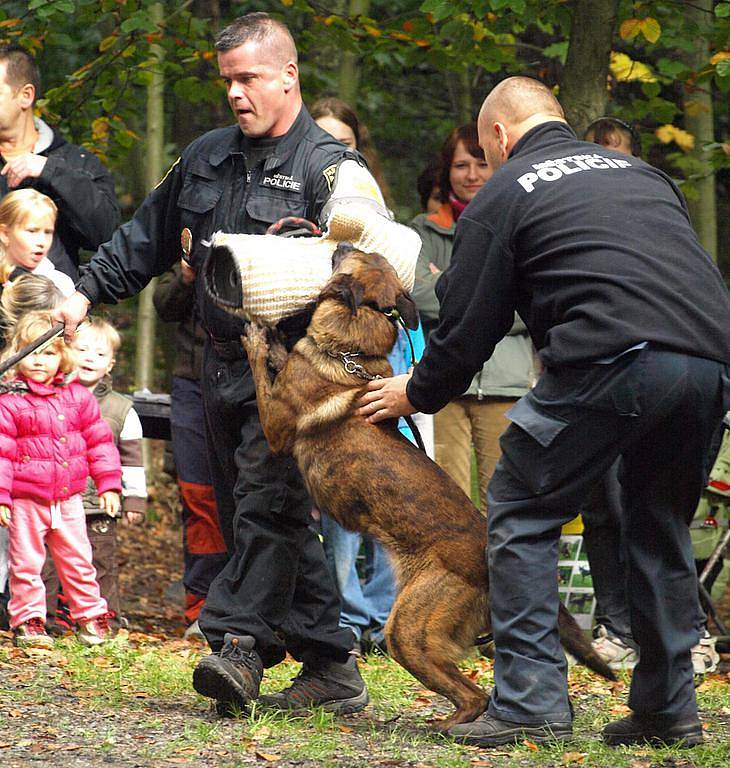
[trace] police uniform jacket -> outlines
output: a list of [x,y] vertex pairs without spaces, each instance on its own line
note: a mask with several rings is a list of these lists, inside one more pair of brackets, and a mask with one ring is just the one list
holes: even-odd
[[[279,141],[264,163],[255,168],[248,168],[246,155],[251,142],[236,125],[210,131],[190,144],[157,187],[150,193],[130,221],[120,227],[109,242],[101,246],[77,287],[93,303],[113,303],[136,294],[154,277],[170,269],[181,256],[181,232],[185,227],[192,233],[192,249],[187,261],[200,272],[212,234],[218,230],[263,235],[272,223],[284,217],[295,216],[317,221],[332,191],[338,164],[346,157],[357,159],[357,155],[318,127],[303,106],[293,126]],[[214,339],[224,342],[239,339],[242,321],[217,308],[203,293],[202,280],[197,279],[196,290],[203,326]]]
[[572,366],[606,360],[643,342],[695,356],[730,362],[730,299],[719,272],[693,231],[681,192],[666,174],[638,159],[579,140],[564,122],[550,121],[531,129],[517,142],[508,161],[486,183],[458,219],[451,265],[439,280],[436,291],[440,302],[440,320],[406,390],[410,401],[419,411],[434,412],[462,392],[512,324],[515,310],[523,318],[545,367]]
[[[120,220],[120,212],[115,193],[113,180],[109,172],[97,157],[88,150],[68,142],[41,120],[36,118],[35,123],[40,136],[33,152],[47,158],[43,171],[38,178],[27,178],[19,188],[31,187],[51,198],[58,207],[58,216],[54,238],[48,257],[59,270],[76,279],[78,275],[79,249],[94,250],[111,237]],[[0,175],[0,198],[8,192],[7,179]]]

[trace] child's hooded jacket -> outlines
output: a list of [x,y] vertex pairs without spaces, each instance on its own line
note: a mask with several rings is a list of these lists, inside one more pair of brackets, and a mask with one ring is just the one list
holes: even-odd
[[12,499],[25,498],[48,504],[66,499],[84,491],[89,473],[93,478],[99,493],[121,490],[121,472],[119,454],[114,444],[111,430],[102,417],[95,397],[77,381],[67,381],[60,372],[51,385],[42,385],[20,376],[9,382],[0,384],[0,505],[12,506]]

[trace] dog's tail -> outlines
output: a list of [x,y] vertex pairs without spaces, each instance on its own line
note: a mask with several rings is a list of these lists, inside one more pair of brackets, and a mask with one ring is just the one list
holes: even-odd
[[558,616],[559,634],[563,647],[582,664],[605,678],[609,680],[616,680],[616,676],[605,661],[599,656],[567,608],[561,602]]

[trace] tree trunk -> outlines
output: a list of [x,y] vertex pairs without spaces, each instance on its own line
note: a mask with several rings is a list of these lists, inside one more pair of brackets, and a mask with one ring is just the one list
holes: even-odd
[[[360,62],[358,54],[352,51],[343,51],[341,58],[340,71],[338,82],[338,96],[355,109],[359,89],[360,73]],[[367,14],[369,10],[370,0],[349,0],[348,11],[349,17]]]
[[[695,136],[695,145],[693,153],[702,166],[702,172],[694,182],[699,194],[698,199],[688,201],[690,216],[701,243],[717,262],[717,217],[715,172],[703,153],[703,145],[714,141],[714,121],[713,106],[710,81],[695,90],[686,92],[684,102],[685,111],[684,120],[686,130]],[[684,12],[688,20],[697,24],[698,32],[693,51],[689,56],[688,63],[694,73],[708,66],[708,37],[713,15],[713,0],[695,0],[694,4],[688,4]]]
[[460,72],[452,72],[446,73],[448,87],[453,108],[454,118],[454,125],[459,126],[475,122],[476,115],[474,114],[472,92],[471,73],[467,64]]
[[607,83],[611,49],[617,20],[618,0],[576,0],[573,4],[573,18],[567,57],[560,88],[560,101],[565,111],[566,119],[580,138],[588,124],[605,113],[608,98]]
[[[163,49],[158,46],[152,46],[151,53],[159,65],[151,68],[151,79],[147,89],[146,175],[145,179],[147,191],[151,190],[160,180],[164,172],[164,75],[162,69]],[[156,315],[153,304],[153,295],[156,281],[154,278],[141,293],[139,299],[137,323],[135,389],[151,389],[153,385],[154,371]],[[157,24],[162,24],[164,17],[164,8],[162,3],[155,3],[150,10],[151,18]],[[143,445],[143,459],[146,470],[149,474],[151,464],[148,444],[146,440]]]

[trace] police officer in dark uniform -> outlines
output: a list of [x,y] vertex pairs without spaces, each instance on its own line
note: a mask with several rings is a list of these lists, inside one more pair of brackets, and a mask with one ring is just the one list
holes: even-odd
[[576,139],[550,89],[530,78],[508,78],[491,91],[479,114],[479,139],[494,174],[459,218],[452,263],[437,285],[441,310],[439,324],[411,378],[404,376],[369,384],[359,411],[373,422],[414,411],[434,412],[460,393],[511,325],[514,310],[525,320],[545,368],[539,382],[507,414],[512,423],[501,438],[502,456],[488,489],[489,570],[492,626],[495,640],[495,684],[487,711],[473,722],[454,726],[449,733],[465,742],[490,748],[527,738],[539,742],[571,738],[572,716],[566,685],[566,663],[557,634],[559,533],[617,457],[624,498],[631,630],[641,649],[628,700],[633,714],[606,726],[602,736],[609,745],[655,742],[690,746],[703,741],[694,688],[690,649],[698,642],[700,620],[696,575],[688,526],[705,483],[704,459],[715,429],[730,403],[730,300],[722,278],[691,227],[682,195],[668,176],[638,159]]
[[[317,536],[309,526],[311,506],[293,458],[273,458],[259,423],[253,380],[240,340],[243,322],[214,306],[197,278],[196,293],[202,324],[209,336],[204,355],[202,383],[212,477],[221,526],[231,559],[211,585],[199,623],[214,653],[199,662],[192,681],[197,691],[216,700],[219,712],[225,715],[257,698],[263,668],[279,663],[288,651],[304,664],[291,688],[265,698],[268,705],[292,710],[317,705],[339,712],[357,711],[367,704],[368,695],[352,654],[352,631],[339,626],[340,605]],[[299,87],[296,48],[287,27],[263,13],[251,13],[236,20],[219,34],[216,43],[220,73],[227,85],[228,100],[239,125],[211,131],[192,143],[134,215],[95,255],[75,294],[57,311],[69,333],[96,302],[115,302],[139,292],[151,278],[169,269],[179,259],[181,235],[186,260],[199,275],[208,241],[216,230],[263,235],[271,224],[289,215],[322,221],[341,189],[358,190],[375,205],[382,205],[382,196],[358,156],[317,127],[302,104]],[[304,329],[288,328],[291,337]]]

